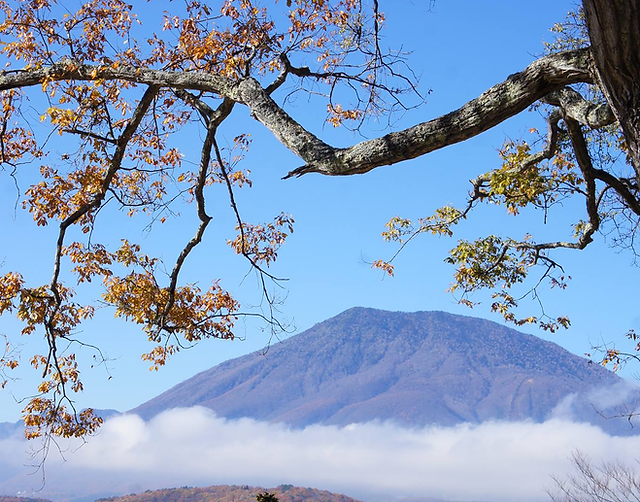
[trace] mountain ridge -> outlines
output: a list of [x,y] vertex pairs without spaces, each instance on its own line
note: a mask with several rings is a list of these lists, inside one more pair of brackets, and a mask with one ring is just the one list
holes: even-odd
[[[307,330],[271,346],[266,353],[258,351],[220,364],[181,383],[131,411],[147,419],[166,409],[199,405],[212,409],[220,416],[231,419],[245,417],[303,427],[313,424],[338,425],[375,420],[390,420],[404,426],[453,425],[465,422],[478,423],[489,420],[524,420],[545,421],[568,395],[584,395],[594,388],[619,384],[621,379],[606,369],[574,355],[555,344],[487,320],[441,312],[396,312],[354,307]],[[578,403],[579,413],[584,414],[591,408],[590,403]],[[586,421],[597,422],[596,416]]]

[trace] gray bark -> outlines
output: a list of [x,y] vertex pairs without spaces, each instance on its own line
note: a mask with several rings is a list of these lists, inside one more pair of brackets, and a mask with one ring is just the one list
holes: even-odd
[[321,158],[303,158],[307,164],[289,173],[287,177],[298,176],[311,172],[316,172],[328,175],[347,175],[365,173],[379,166],[392,164],[417,157],[438,149],[466,140],[487,130],[522,111],[543,97],[570,84],[580,82],[592,82],[590,50],[585,49],[551,55],[537,60],[521,72],[512,75],[455,111],[430,121],[422,123],[402,131],[390,133],[382,137],[363,142],[346,149],[336,149],[334,158],[328,164]]
[[561,108],[565,116],[591,128],[600,128],[615,122],[616,118],[608,104],[601,104],[593,103],[583,98],[580,93],[569,87],[553,92],[544,97],[541,101]]

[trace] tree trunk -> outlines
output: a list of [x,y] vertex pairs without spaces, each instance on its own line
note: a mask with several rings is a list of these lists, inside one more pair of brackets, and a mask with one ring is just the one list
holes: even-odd
[[620,124],[626,138],[632,163],[635,170],[637,183],[640,187],[640,0],[583,0],[584,8],[593,56],[602,89]]

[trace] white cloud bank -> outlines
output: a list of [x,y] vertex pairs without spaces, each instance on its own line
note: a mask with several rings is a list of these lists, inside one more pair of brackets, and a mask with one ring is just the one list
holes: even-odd
[[[618,459],[631,463],[640,453],[640,436],[624,437],[610,436],[597,427],[555,418],[540,424],[525,422],[495,422],[446,428],[406,429],[389,424],[371,423],[346,427],[312,426],[302,430],[293,430],[281,425],[263,423],[248,419],[226,420],[217,417],[208,409],[196,408],[169,410],[147,423],[133,415],[116,416],[105,423],[100,433],[80,448],[65,453],[65,463],[53,452],[48,460],[45,487],[38,495],[71,501],[87,495],[96,496],[186,485],[245,484],[269,487],[288,484],[326,489],[370,501],[432,496],[455,500],[528,501],[547,500],[544,489],[552,484],[550,475],[561,475],[570,469],[568,458],[573,450],[579,449],[595,459]],[[28,492],[40,486],[40,476],[27,476],[25,467],[25,443],[17,438],[0,440],[0,493]]]

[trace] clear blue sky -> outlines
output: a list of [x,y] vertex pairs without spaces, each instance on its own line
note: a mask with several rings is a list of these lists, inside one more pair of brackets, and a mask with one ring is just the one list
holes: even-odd
[[[461,206],[470,186],[468,180],[499,165],[497,150],[507,138],[523,138],[530,127],[544,127],[537,112],[525,113],[476,138],[418,159],[350,178],[327,178],[316,175],[285,181],[279,178],[301,163],[243,110],[237,110],[238,117],[224,130],[228,141],[241,132],[251,133],[254,142],[243,166],[253,172],[254,187],[237,195],[240,209],[246,221],[267,221],[281,211],[292,213],[296,221],[295,232],[282,250],[273,273],[289,279],[282,290],[281,319],[291,321],[299,332],[354,305],[404,311],[437,310],[502,320],[490,314],[486,304],[469,311],[446,292],[454,269],[442,262],[457,238],[472,238],[485,232],[520,237],[527,231],[552,238],[569,236],[565,211],[571,211],[571,204],[553,211],[546,226],[540,213],[527,213],[515,220],[496,207],[481,208],[461,227],[453,240],[424,236],[404,251],[396,263],[396,278],[384,278],[368,264],[374,260],[391,256],[396,248],[382,241],[380,233],[391,216],[420,217],[447,203]],[[398,118],[393,128],[405,127],[452,110],[533,61],[553,35],[547,30],[575,5],[571,1],[544,0],[533,5],[527,2],[458,0],[438,1],[430,11],[425,0],[381,1],[381,7],[387,14],[386,44],[414,51],[410,58],[423,92],[432,89],[425,105]],[[143,333],[137,327],[113,319],[110,311],[103,311],[82,331],[83,340],[100,346],[111,359],[108,373],[102,368],[84,368],[85,394],[78,399],[79,407],[130,409],[181,381],[224,360],[267,346],[270,335],[256,323],[239,321],[237,334],[245,339],[227,342],[213,340],[175,356],[160,373],[150,373],[139,355],[149,349]],[[525,330],[556,342],[579,355],[589,351],[591,344],[622,339],[628,328],[640,329],[637,301],[638,269],[631,266],[632,256],[609,248],[604,237],[600,236],[584,253],[566,252],[555,255],[573,278],[565,292],[545,295],[545,306],[551,315],[569,315],[573,324],[570,330],[550,335],[531,327]],[[202,245],[191,258],[181,280],[198,282],[205,288],[216,278],[246,306],[258,304],[261,299],[252,273],[242,280],[249,267],[224,244],[234,223],[223,191],[210,196],[208,210],[215,218]],[[50,280],[56,228],[37,228],[22,210],[13,211],[17,192],[6,172],[0,174],[0,228],[4,229],[0,255],[2,271],[21,270],[34,285]],[[194,207],[183,207],[183,216],[147,233],[117,215],[108,211],[98,224],[94,239],[116,245],[122,236],[158,252],[170,266],[180,248],[195,231]],[[322,125],[325,109],[322,103],[299,98],[288,111],[330,143],[343,147],[363,139],[345,130]],[[0,393],[0,421],[17,421],[22,408],[14,399],[30,395],[37,379],[23,356],[19,380]],[[16,340],[16,323],[6,316],[0,319],[0,331]],[[25,356],[42,344],[36,337],[18,340]],[[385,133],[384,122],[366,129],[368,138]],[[197,157],[199,142],[181,144],[184,152]],[[27,166],[21,176],[23,192],[35,166]],[[100,292],[96,289],[84,294],[96,299]],[[82,350],[82,357],[88,360],[91,354]]]

